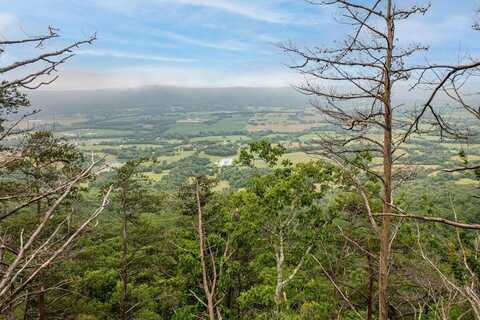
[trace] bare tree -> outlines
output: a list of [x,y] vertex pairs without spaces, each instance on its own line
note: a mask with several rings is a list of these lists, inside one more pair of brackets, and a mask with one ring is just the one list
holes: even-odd
[[[87,39],[72,43],[59,50],[49,52],[44,50],[48,42],[60,36],[57,29],[49,27],[47,34],[19,39],[0,40],[0,55],[7,53],[11,48],[22,45],[32,45],[32,56],[0,67],[0,73],[4,79],[0,84],[0,141],[1,145],[0,168],[0,202],[3,211],[0,218],[0,314],[4,314],[10,319],[14,319],[16,306],[28,300],[31,295],[38,295],[39,302],[38,311],[40,318],[46,318],[46,311],[43,304],[44,294],[48,289],[40,286],[40,290],[31,290],[31,286],[54,261],[65,254],[77,238],[97,218],[107,205],[110,189],[103,194],[100,205],[89,214],[82,216],[77,225],[72,228],[70,215],[61,214],[68,199],[75,193],[77,185],[94,175],[94,169],[99,162],[92,159],[91,163],[78,168],[79,170],[69,175],[59,176],[45,188],[21,188],[22,171],[20,170],[25,160],[32,159],[40,149],[28,155],[32,145],[21,144],[21,134],[27,132],[28,128],[22,127],[23,121],[30,116],[39,112],[39,110],[23,110],[31,106],[27,96],[20,91],[24,89],[36,89],[52,83],[58,79],[57,68],[74,56],[73,51],[82,45],[93,43],[96,38],[94,34]],[[27,213],[27,210],[38,203],[38,210],[30,225],[15,225],[16,229],[11,227],[16,216]],[[48,206],[42,207],[39,203],[48,198]],[[57,145],[58,141],[51,138],[52,145]],[[44,151],[52,146],[42,145]],[[63,155],[67,155],[69,151],[65,149]],[[40,48],[42,52],[34,54]],[[61,170],[62,164],[56,169]]]
[[198,296],[192,291],[192,293],[199,302],[207,308],[208,314],[210,320],[222,320],[222,316],[219,307],[219,305],[223,298],[220,294],[219,286],[224,272],[225,264],[229,259],[233,252],[229,245],[229,240],[227,237],[221,256],[218,256],[217,248],[213,248],[209,245],[205,225],[205,220],[203,211],[203,207],[205,203],[204,192],[205,194],[205,188],[209,188],[209,181],[204,177],[195,177],[195,184],[194,188],[197,213],[197,231],[199,247],[199,253],[202,277],[202,288],[206,297],[206,302]]
[[[399,21],[406,20],[414,15],[425,14],[429,7],[413,6],[405,9],[397,6],[395,0],[356,1],[352,0],[327,0],[322,2],[308,1],[314,5],[334,6],[339,9],[341,22],[351,27],[351,31],[344,41],[332,48],[301,49],[289,43],[281,47],[300,61],[290,66],[303,75],[306,83],[298,87],[298,91],[315,98],[314,105],[324,115],[326,119],[340,129],[337,133],[322,139],[321,143],[326,155],[357,170],[362,170],[381,184],[382,192],[379,196],[383,204],[381,224],[376,229],[380,245],[378,272],[379,300],[379,319],[384,320],[389,318],[389,298],[388,290],[391,247],[395,233],[391,231],[391,214],[393,210],[393,194],[395,186],[395,175],[394,166],[400,157],[399,148],[404,141],[404,133],[409,124],[404,117],[398,116],[398,109],[403,105],[394,103],[393,94],[396,87],[402,83],[408,83],[413,74],[438,67],[413,65],[409,62],[416,53],[425,52],[428,48],[419,44],[413,44],[407,47],[401,47],[397,39],[396,26]],[[383,158],[383,162],[380,170],[372,166],[369,161],[364,160],[370,156]]]
[[[455,65],[433,65],[423,70],[412,88],[418,87],[422,87],[432,90],[426,101],[417,113],[404,134],[404,141],[414,133],[421,132],[420,126],[423,122],[427,122],[439,129],[440,137],[465,138],[469,133],[454,126],[447,120],[443,117],[441,112],[438,107],[439,104],[444,104],[447,99],[462,107],[468,113],[479,119],[479,108],[471,105],[469,101],[466,97],[479,94],[475,92],[467,93],[464,90],[469,79],[473,77],[479,77],[480,59],[476,58],[470,57],[468,61]],[[430,113],[432,119],[427,120],[426,117]]]
[[92,170],[98,162],[92,162],[88,168],[87,168],[70,182],[66,184],[52,206],[46,209],[36,226],[28,235],[22,227],[18,240],[12,245],[11,238],[15,235],[6,233],[1,238],[0,254],[2,267],[2,273],[0,279],[0,312],[4,312],[22,301],[21,299],[25,298],[22,294],[30,283],[46,268],[57,258],[65,252],[76,238],[80,235],[91,222],[95,220],[108,204],[108,199],[110,192],[109,188],[104,195],[100,206],[89,215],[85,219],[73,232],[66,236],[62,236],[61,233],[70,218],[67,216],[53,227],[48,225],[52,223],[52,219],[59,209],[62,203],[70,193],[75,185],[92,174]]
[[[4,75],[8,72],[29,66],[36,69],[23,76],[17,76],[14,80],[6,81],[0,85],[2,89],[19,87],[27,89],[36,89],[52,83],[58,79],[57,71],[57,67],[65,62],[74,56],[73,51],[82,45],[91,44],[96,40],[96,35],[94,34],[87,39],[75,42],[61,49],[45,53],[26,59],[17,61],[5,66],[0,67],[0,74]],[[43,48],[48,41],[59,37],[58,29],[49,26],[47,34],[39,36],[30,37],[22,39],[0,41],[0,54],[4,53],[12,46],[22,44],[32,44],[36,48]]]
[[[459,139],[469,139],[479,134],[468,125],[477,125],[480,118],[480,105],[478,105],[478,81],[480,74],[480,57],[468,55],[464,55],[464,60],[455,65],[447,65],[429,70],[431,73],[422,72],[415,85],[425,87],[431,90],[429,97],[406,132],[406,136],[416,132],[428,113],[434,116],[432,123],[439,131],[441,137],[447,136]],[[423,259],[439,276],[440,282],[448,293],[448,299],[446,299],[447,309],[454,303],[465,303],[471,307],[460,317],[471,314],[475,319],[480,319],[480,284],[471,262],[478,260],[479,242],[478,236],[474,236],[474,240],[469,243],[461,237],[459,230],[480,230],[480,225],[473,223],[463,223],[458,221],[458,216],[452,198],[450,198],[451,211],[455,219],[451,220],[435,217],[413,215],[401,210],[393,216],[421,221],[438,223],[454,227],[458,257],[457,269],[462,269],[463,275],[463,280],[451,276],[442,269],[440,262],[430,257],[424,248],[419,226],[417,224],[417,242]],[[467,121],[467,126],[459,127],[444,119],[442,113],[446,108],[441,108],[446,102],[450,102],[448,110],[470,115],[474,122]],[[463,153],[464,164],[455,168],[444,170],[448,172],[473,172],[477,178],[480,177],[480,165],[471,163],[468,159],[468,155]],[[444,312],[439,318],[449,319],[448,312]],[[472,25],[474,30],[480,30],[477,22]],[[443,305],[441,310],[445,309]],[[471,248],[467,248],[468,244]]]
[[[428,256],[423,247],[419,225],[417,225],[417,241],[420,252],[423,259],[436,273],[439,277],[440,282],[445,288],[448,293],[448,297],[445,302],[441,307],[440,310],[446,309],[445,308],[444,304],[447,304],[450,308],[454,303],[465,302],[471,307],[465,313],[472,313],[475,319],[480,319],[480,296],[479,291],[480,285],[478,278],[469,261],[469,255],[461,238],[460,233],[458,228],[455,230],[460,263],[458,264],[457,268],[462,268],[463,266],[464,279],[460,280],[447,274],[442,269],[439,262]],[[479,241],[478,236],[475,240],[474,256],[477,260]],[[449,319],[449,313],[444,311],[440,319]],[[451,208],[456,217],[457,217],[454,206]]]
[[[456,64],[440,64],[423,67],[411,67],[420,73],[411,88],[422,88],[430,92],[426,99],[417,112],[403,134],[402,143],[415,133],[422,132],[421,125],[426,123],[437,129],[441,138],[445,137],[467,141],[473,137],[478,136],[478,131],[475,127],[480,119],[480,106],[478,102],[479,93],[477,88],[480,77],[480,57],[464,54],[462,59]],[[394,217],[412,219],[419,221],[439,223],[462,229],[479,230],[480,224],[465,223],[455,220],[451,220],[443,218],[411,214],[400,208],[393,206],[395,213],[388,213],[376,214],[380,216],[388,215]],[[443,114],[445,111],[462,113],[470,116],[474,121],[460,127],[445,118]],[[480,165],[471,163],[468,159],[468,155],[464,154],[464,164],[455,168],[445,168],[445,172],[474,172],[477,176],[480,172]],[[471,27],[475,30],[480,30],[477,22]]]
[[[421,87],[430,91],[425,103],[420,108],[405,133],[405,138],[418,131],[421,123],[426,121],[425,117],[429,114],[434,118],[430,122],[435,125],[439,129],[441,137],[445,135],[456,138],[465,138],[465,132],[460,131],[449,123],[442,115],[439,106],[443,105],[447,102],[452,102],[477,119],[480,119],[480,107],[472,105],[472,97],[478,97],[478,91],[468,85],[470,81],[480,75],[480,57],[465,53],[459,56],[457,64],[436,64],[425,67],[416,67],[412,68],[419,72],[417,79],[411,88]],[[472,30],[479,31],[480,29],[478,19],[480,9],[476,13],[476,19],[472,26]]]
[[[1,126],[0,135],[0,141],[3,141],[6,137],[24,132],[19,126],[26,118],[39,112],[39,110],[32,110],[22,115],[19,119],[12,121],[6,126],[3,125],[11,115],[19,112],[22,108],[31,106],[25,94],[20,92],[21,89],[37,89],[43,86],[50,85],[59,78],[58,71],[58,67],[71,59],[74,55],[74,50],[83,45],[88,45],[93,43],[96,39],[96,33],[84,40],[78,41],[66,46],[61,49],[42,53],[23,60],[19,60],[4,66],[0,66],[0,75],[6,79],[0,82],[0,122]],[[50,26],[47,33],[42,35],[10,40],[0,40],[0,55],[7,53],[10,48],[21,45],[31,45],[33,53],[37,49],[44,49],[48,42],[60,37],[59,30]]]

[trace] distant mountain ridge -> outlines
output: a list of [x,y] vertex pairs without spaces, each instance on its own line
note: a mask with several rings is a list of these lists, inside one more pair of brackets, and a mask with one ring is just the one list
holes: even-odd
[[42,114],[49,114],[56,113],[61,114],[84,113],[108,113],[123,109],[136,108],[142,109],[146,112],[162,112],[178,110],[187,111],[214,111],[223,110],[228,111],[241,110],[247,107],[305,107],[308,103],[308,98],[288,87],[280,88],[260,88],[240,87],[218,88],[197,88],[151,86],[132,89],[113,89],[66,91],[33,91],[29,93],[33,107],[42,109]]

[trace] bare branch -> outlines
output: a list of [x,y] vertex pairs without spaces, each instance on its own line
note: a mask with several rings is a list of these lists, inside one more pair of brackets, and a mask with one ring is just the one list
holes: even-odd
[[385,213],[376,213],[372,216],[386,217],[385,216],[410,219],[419,220],[427,222],[432,222],[439,223],[452,226],[459,228],[473,230],[480,230],[480,224],[473,224],[463,223],[442,218],[417,215],[407,214]]

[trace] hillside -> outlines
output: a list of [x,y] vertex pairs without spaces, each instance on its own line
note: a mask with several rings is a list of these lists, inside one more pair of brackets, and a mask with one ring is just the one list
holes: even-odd
[[290,88],[243,88],[239,87],[225,88],[191,88],[151,86],[132,89],[116,89],[65,91],[32,91],[30,95],[32,104],[42,109],[42,115],[48,115],[54,113],[65,114],[88,113],[108,113],[122,109],[139,108],[146,113],[156,113],[160,111],[200,111],[237,110],[248,107],[269,107],[304,106],[309,102],[306,98]]

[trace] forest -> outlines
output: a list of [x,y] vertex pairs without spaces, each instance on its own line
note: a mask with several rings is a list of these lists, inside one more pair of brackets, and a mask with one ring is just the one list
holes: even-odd
[[[431,5],[404,6],[404,0],[331,0],[307,4],[336,10],[350,30],[346,37],[325,47],[306,47],[287,41],[276,48],[293,59],[288,68],[306,78],[294,89],[306,98],[284,98],[285,91],[267,90],[269,95],[280,95],[269,100],[258,91],[256,107],[244,102],[246,90],[222,90],[221,99],[230,99],[223,105],[214,105],[212,91],[198,91],[198,100],[187,94],[176,104],[168,92],[164,101],[152,91],[148,104],[63,109],[58,105],[45,113],[30,99],[57,80],[62,68],[77,52],[100,41],[95,34],[56,50],[38,53],[36,49],[61,36],[58,30],[50,26],[44,34],[15,39],[0,39],[0,58],[19,46],[28,47],[30,58],[0,64],[0,319],[144,320],[248,319],[309,320],[340,319],[480,320],[480,161],[478,80],[480,56],[473,53],[447,58],[446,62],[432,62],[423,58],[430,50],[422,43],[403,44],[399,26],[428,13]],[[403,103],[402,95],[419,96],[420,104]],[[130,99],[120,96],[115,103],[134,104]],[[69,93],[65,91],[61,99],[68,103]],[[469,28],[480,31],[474,20]]]

